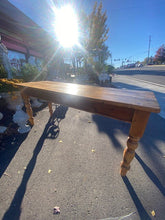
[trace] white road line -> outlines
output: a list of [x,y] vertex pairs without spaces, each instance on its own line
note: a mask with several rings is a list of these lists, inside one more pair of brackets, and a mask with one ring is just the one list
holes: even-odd
[[134,78],[122,76],[120,75],[121,76],[117,76],[113,77],[112,82],[113,85],[119,88],[124,89],[128,89],[143,90],[147,90],[152,91],[154,92],[160,106],[161,112],[158,114],[163,118],[165,118],[165,87],[160,86],[159,84],[150,84],[152,83],[137,80]]
[[119,82],[123,83],[137,87],[142,87],[140,88],[146,89],[157,92],[164,93],[165,93],[165,86],[159,85],[161,84],[151,83],[147,81],[141,80],[126,76],[116,75],[118,76],[113,77],[112,79],[112,83],[116,83]]

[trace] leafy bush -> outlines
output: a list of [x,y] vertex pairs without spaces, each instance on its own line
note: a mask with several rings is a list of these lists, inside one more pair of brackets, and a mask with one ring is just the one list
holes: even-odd
[[113,72],[114,68],[114,66],[110,65],[105,65],[105,71],[109,74],[111,74]]
[[17,91],[18,89],[18,88],[15,84],[15,83],[19,83],[23,82],[23,80],[17,79],[8,79],[2,78],[4,79],[0,79],[0,92],[10,92]]
[[0,65],[0,78],[7,78],[7,73],[3,65],[1,63]]
[[91,72],[87,75],[89,75],[89,80],[94,83],[98,83],[99,82],[98,75],[96,73],[92,72]]
[[84,67],[79,67],[77,71],[77,74],[80,75],[82,74],[83,75],[88,73],[86,72]]
[[21,72],[20,70],[23,79],[25,79],[23,80],[27,82],[30,81],[37,81],[44,80],[46,78],[47,74],[47,72],[45,71],[39,71],[36,66],[34,66],[30,64],[26,63],[22,68],[21,66]]
[[36,79],[37,76],[38,78],[39,72],[39,71],[36,67],[31,65],[27,63],[28,64],[26,64],[23,66],[22,66],[20,71],[23,79],[26,81],[32,81]]
[[18,75],[18,70],[16,68],[12,68],[12,75],[14,79],[19,78]]

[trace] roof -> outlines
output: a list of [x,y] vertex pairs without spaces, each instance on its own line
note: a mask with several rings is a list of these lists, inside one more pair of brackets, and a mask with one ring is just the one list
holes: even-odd
[[49,50],[54,47],[56,43],[55,39],[33,21],[22,12],[13,5],[7,0],[1,0],[0,3],[0,28],[13,33],[13,34],[17,35],[22,38],[25,42],[27,42],[30,47],[40,52],[45,52]]

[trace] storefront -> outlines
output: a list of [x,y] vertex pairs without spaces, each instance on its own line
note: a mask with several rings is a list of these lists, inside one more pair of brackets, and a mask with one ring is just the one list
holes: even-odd
[[40,68],[43,60],[43,58],[40,53],[33,50],[28,47],[25,43],[13,38],[14,37],[10,37],[3,34],[1,34],[1,40],[8,50],[8,56],[10,63],[12,67],[19,71],[24,64],[26,63],[30,63],[30,64],[35,66],[38,68]]
[[55,48],[56,43],[54,39],[44,30],[35,23],[7,0],[0,0],[0,31],[1,41],[8,51],[8,56],[11,66],[19,71],[21,67],[26,63],[30,63],[38,68],[40,68],[43,60],[49,60]]

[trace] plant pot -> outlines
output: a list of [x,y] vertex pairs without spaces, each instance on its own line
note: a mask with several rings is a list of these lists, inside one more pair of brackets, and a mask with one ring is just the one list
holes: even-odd
[[4,100],[5,98],[6,104],[7,102],[7,107],[8,109],[16,111],[16,107],[21,104],[23,104],[23,101],[21,95],[19,91],[14,91],[16,92],[8,93],[10,92],[6,93],[1,93],[1,96]]
[[19,133],[26,133],[30,131],[31,129],[32,128],[28,125],[26,125],[26,123],[28,119],[29,118],[27,114],[22,110],[23,104],[22,105],[18,105],[16,108],[16,112],[13,116],[13,119],[14,123],[18,124],[19,127],[18,130]]
[[[7,127],[3,126],[0,126],[0,134],[4,133],[6,131]],[[0,111],[0,121],[3,117],[3,115]]]

